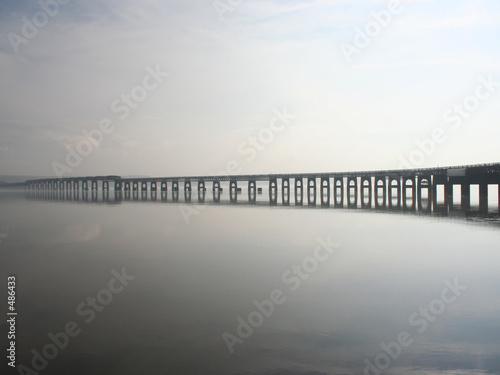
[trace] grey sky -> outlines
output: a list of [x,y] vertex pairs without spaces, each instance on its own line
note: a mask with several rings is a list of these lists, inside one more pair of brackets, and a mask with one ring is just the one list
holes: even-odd
[[[68,167],[64,175],[134,174],[163,176],[209,174],[225,170],[228,162],[235,161],[241,173],[338,171],[399,168],[403,159],[414,166],[450,165],[500,161],[498,149],[500,109],[500,41],[500,4],[493,0],[401,1],[397,13],[391,13],[387,25],[380,25],[366,47],[356,45],[357,30],[363,30],[390,6],[388,1],[301,1],[154,1],[113,0],[97,3],[74,0],[61,4],[48,0],[44,11],[39,2],[5,1],[0,6],[0,86],[3,94],[0,103],[0,174],[55,175],[54,162]],[[89,141],[82,132],[98,129],[102,119],[110,119],[112,129],[71,167],[67,163],[68,149],[77,150],[78,145]],[[127,111],[118,109],[135,88],[135,94],[147,94]],[[34,35],[22,33],[27,20],[39,24]],[[269,123],[283,110],[291,115],[287,121],[277,120],[274,130]],[[169,72],[156,82],[146,78],[152,71]],[[431,144],[433,131],[441,128],[440,143]],[[455,104],[475,109],[457,116]],[[359,50],[346,57],[346,44]],[[136,89],[147,79],[149,89]],[[258,146],[252,146],[251,137],[257,137]]]

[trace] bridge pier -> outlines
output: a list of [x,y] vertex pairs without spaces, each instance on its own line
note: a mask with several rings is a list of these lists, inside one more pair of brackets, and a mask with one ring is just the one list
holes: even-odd
[[230,180],[230,185],[229,189],[230,193],[230,202],[235,203],[237,202],[237,189],[238,191],[237,184],[237,180]]
[[161,181],[161,183],[160,188],[161,192],[167,192],[168,187],[166,186],[168,186],[167,181]]
[[157,190],[157,182],[155,181],[151,181],[151,190],[152,192],[156,192]]
[[109,181],[103,181],[103,191],[109,191]]
[[[364,208],[371,208],[372,202],[371,204],[372,197],[371,176],[364,176],[362,177],[361,178],[361,207]],[[368,200],[365,200],[366,196],[368,196]]]
[[248,195],[249,203],[254,204],[256,201],[257,190],[256,185],[256,181],[254,180],[249,180],[248,183]]
[[320,181],[321,185],[320,191],[321,199],[321,205],[325,207],[326,207],[330,205],[330,180],[328,176],[322,176]]
[[282,178],[281,182],[282,188],[282,204],[285,206],[289,206],[290,202],[290,182],[289,178]]
[[[419,176],[417,184],[417,193],[418,211],[431,211],[432,205],[432,195],[433,189],[431,185],[431,180],[432,182],[431,176]],[[425,189],[427,193],[426,196],[427,204],[425,209],[423,206],[423,202],[424,200],[422,192]]]
[[308,190],[307,194],[308,198],[308,205],[313,206],[317,205],[316,204],[316,177],[309,177],[308,180]]
[[215,203],[220,203],[220,197],[221,193],[220,182],[219,180],[214,180],[213,183],[213,199]]
[[461,185],[461,208],[465,210],[470,210],[470,183],[468,180],[467,182],[463,182]]
[[[375,207],[378,208],[385,208],[386,206],[386,176],[376,176],[375,179],[375,187],[374,191],[375,203]],[[379,198],[383,198],[381,202]]]
[[173,180],[172,183],[172,189],[173,193],[174,191],[178,192],[179,188],[179,182],[177,180]]
[[341,208],[343,207],[344,203],[344,184],[343,177],[335,177],[334,180],[334,207]]
[[349,176],[347,180],[347,198],[348,208],[357,208],[357,200],[358,196],[357,191],[357,177],[355,177]]
[[479,206],[481,211],[487,211],[488,209],[488,184],[484,179],[480,182],[479,187]]
[[269,201],[271,206],[277,205],[277,179],[275,178],[270,178],[269,183]]
[[303,181],[302,177],[295,177],[295,205],[302,205],[303,203]]
[[[398,177],[397,177],[391,176],[389,177],[388,198],[389,204],[389,208],[399,208],[401,207],[400,203],[401,199],[401,184],[399,175]],[[396,204],[394,204],[394,189],[396,189]]]
[[[403,195],[402,193],[403,199],[402,197],[403,203],[403,209],[408,210],[415,210],[416,208],[416,177],[403,176]],[[411,204],[412,205],[408,206],[408,190],[412,191],[411,192]]]

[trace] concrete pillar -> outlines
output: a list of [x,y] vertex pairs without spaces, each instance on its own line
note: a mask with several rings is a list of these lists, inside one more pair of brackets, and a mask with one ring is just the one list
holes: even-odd
[[[386,176],[376,176],[375,181],[374,195],[375,201],[375,207],[378,208],[385,208],[386,206]],[[382,202],[380,202],[380,197],[382,198]]]
[[461,184],[461,208],[465,210],[469,210],[470,208],[470,184],[469,182],[465,182]]
[[179,184],[177,180],[173,180],[175,181],[172,181],[172,191],[177,191],[178,193],[179,188]]
[[[396,177],[389,177],[388,195],[389,207],[392,208],[398,208],[400,207],[401,199],[401,186],[400,177],[398,176]],[[394,195],[393,190],[396,189],[396,205],[394,205],[393,200]]]
[[157,190],[157,182],[155,181],[151,181],[151,191],[154,192],[152,191],[156,192]]
[[480,210],[483,211],[487,211],[488,207],[488,186],[487,182],[483,181],[479,184],[479,202]]
[[307,185],[308,187],[307,191],[308,203],[309,205],[314,206],[316,205],[316,177],[310,177],[309,176]]
[[132,189],[134,192],[138,191],[139,187],[139,185],[138,181],[133,181],[132,188]]
[[357,177],[348,177],[347,182],[347,199],[348,207],[351,208],[357,208],[358,191],[357,186]]
[[[361,204],[362,208],[371,208],[372,193],[371,182],[371,177],[370,177],[365,176],[361,177]],[[366,201],[365,197],[367,196],[369,197]]]
[[270,205],[277,205],[277,179],[275,178],[271,178],[269,181],[269,199]]
[[334,199],[334,206],[337,207],[343,207],[344,203],[344,184],[343,177],[335,177],[334,180],[334,195],[333,193]]
[[109,191],[109,181],[103,181],[103,191]]
[[321,202],[322,206],[329,206],[330,204],[330,180],[328,176],[322,176],[320,182],[321,180],[320,196],[321,194]]
[[302,205],[303,203],[303,181],[302,177],[295,177],[295,205]]
[[147,191],[147,183],[146,181],[142,181],[141,184],[141,191]]
[[230,200],[232,203],[236,203],[237,201],[237,180],[231,180],[230,183],[230,189],[229,187],[230,193]]
[[161,188],[160,186],[161,192],[166,192],[167,190],[167,182],[165,181],[161,181]]
[[254,203],[256,202],[256,197],[257,193],[256,182],[255,180],[249,180],[248,183],[248,195],[249,203],[253,204]]

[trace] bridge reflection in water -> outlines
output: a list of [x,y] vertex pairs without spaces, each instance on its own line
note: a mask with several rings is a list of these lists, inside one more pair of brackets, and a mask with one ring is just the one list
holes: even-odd
[[[460,187],[460,207],[468,212],[477,200],[471,196],[471,186],[478,189],[477,198],[480,212],[485,212],[489,210],[488,198],[490,187],[497,188],[497,209],[500,204],[500,163],[475,165],[416,169],[298,174],[236,175],[216,176],[125,178],[118,176],[101,176],[30,180],[25,183],[27,191],[44,193],[57,191],[80,192],[87,194],[90,190],[93,197],[100,189],[105,193],[113,189],[118,200],[150,192],[155,196],[158,189],[163,200],[167,200],[168,184],[172,192],[170,199],[174,202],[183,201],[188,204],[194,199],[199,203],[203,203],[208,199],[217,204],[224,200],[223,185],[228,189],[229,203],[241,203],[241,196],[242,189],[238,184],[245,186],[249,198],[245,198],[248,204],[257,204],[257,197],[265,188],[268,192],[268,205],[299,206],[303,205],[342,208],[368,208],[426,212],[433,212],[453,208],[455,187]],[[212,185],[211,194],[207,193],[207,183]],[[193,188],[197,189],[197,195],[193,198]],[[182,185],[183,193],[179,192]],[[443,203],[439,202],[441,196]]]
[[424,216],[450,217],[474,220],[481,224],[500,226],[500,211],[497,202],[484,203],[480,198],[481,188],[477,198],[470,199],[470,194],[465,200],[463,193],[457,205],[446,191],[439,193],[432,180],[422,179],[417,180],[417,184],[410,186],[403,181],[399,186],[398,182],[381,179],[359,179],[349,178],[344,184],[337,182],[330,191],[329,180],[322,180],[317,190],[313,180],[296,179],[292,188],[289,180],[271,181],[267,189],[259,187],[255,181],[250,181],[245,192],[230,181],[226,192],[221,181],[214,182],[214,189],[210,192],[202,185],[193,193],[191,189],[185,187],[181,193],[178,188],[171,191],[160,191],[143,189],[127,190],[97,190],[47,189],[43,190],[31,189],[26,191],[26,199],[81,203],[118,204],[129,202],[146,202],[162,204],[222,205],[231,206],[253,206],[298,209],[349,209],[363,211],[409,214]]

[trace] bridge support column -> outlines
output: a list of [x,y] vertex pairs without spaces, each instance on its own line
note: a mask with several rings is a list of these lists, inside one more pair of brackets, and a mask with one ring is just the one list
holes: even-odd
[[154,192],[152,191],[156,192],[157,190],[157,182],[155,181],[151,181],[151,191]]
[[88,181],[86,180],[85,179],[82,183],[82,190],[87,191],[89,190],[88,185]]
[[141,184],[141,191],[146,192],[147,192],[148,188],[147,190],[147,183],[146,181],[142,181]]
[[115,179],[114,186],[114,190],[116,191],[120,191],[120,193],[122,189],[122,185],[121,181],[116,181]]
[[[403,176],[403,189],[402,187],[403,193],[403,208],[406,210],[412,210],[416,209],[416,183],[417,185],[416,177],[413,177]],[[411,204],[409,207],[408,202],[408,190],[412,191],[411,192]]]
[[[386,176],[376,176],[375,181],[374,195],[375,197],[375,207],[378,208],[385,208],[386,206]],[[378,199],[382,197],[382,200]]]
[[254,204],[256,201],[257,190],[256,185],[256,181],[254,180],[249,180],[248,183],[248,195],[249,203]]
[[347,182],[347,195],[348,207],[351,208],[357,208],[358,189],[357,188],[357,177],[348,177]]
[[205,199],[206,189],[204,180],[199,180],[198,183],[198,189],[197,187],[198,193],[198,200],[200,203],[204,203]]
[[139,187],[139,185],[138,181],[133,181],[132,186],[132,188],[134,192],[138,191]]
[[330,181],[328,176],[322,176],[321,179],[321,190],[320,188],[321,194],[321,205],[324,206],[329,206],[330,204]]
[[480,210],[483,211],[487,211],[488,209],[488,185],[486,181],[481,181],[479,185],[479,202]]
[[308,180],[308,189],[307,193],[308,199],[308,205],[313,206],[317,205],[316,204],[316,177],[309,177]]
[[218,180],[214,180],[213,183],[213,199],[215,203],[219,203],[220,201],[221,190],[220,187],[220,183]]
[[109,181],[103,181],[103,191],[109,191]]
[[302,205],[303,203],[303,181],[302,177],[295,177],[295,192],[294,190],[295,196],[295,205]]
[[277,179],[275,178],[271,178],[269,181],[269,201],[271,206],[277,205]]
[[177,180],[173,180],[175,181],[172,181],[172,191],[178,192],[179,188],[179,182]]
[[230,202],[232,203],[236,203],[237,201],[237,180],[231,180],[230,183],[230,189],[229,187],[230,193]]
[[469,182],[465,182],[461,184],[461,208],[465,210],[470,210],[470,184]]
[[160,185],[161,192],[166,192],[167,190],[167,182],[165,181],[161,181],[161,187]]
[[343,207],[344,203],[344,181],[343,177],[335,177],[334,180],[334,206],[337,207]]
[[290,182],[289,178],[282,178],[281,182],[282,186],[282,203],[284,206],[288,206],[290,202]]
[[[399,208],[401,207],[400,202],[401,204],[401,186],[400,177],[398,176],[396,177],[390,177],[389,180],[389,188],[388,190],[389,194],[388,198],[389,202],[389,207],[392,208]],[[394,204],[393,200],[394,194],[393,189],[396,189],[396,204]]]
[[453,183],[449,181],[449,179],[448,178],[444,185],[445,187],[445,205],[453,206]]
[[[362,177],[361,178],[361,207],[364,208],[371,208],[372,193],[371,180],[371,176],[369,177],[364,176]],[[366,201],[366,196],[368,196],[368,198]]]

